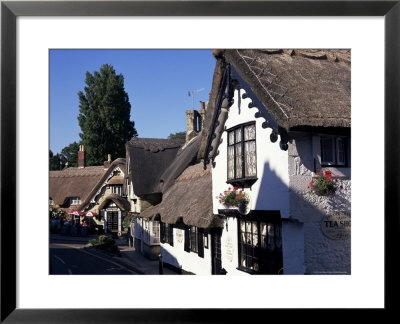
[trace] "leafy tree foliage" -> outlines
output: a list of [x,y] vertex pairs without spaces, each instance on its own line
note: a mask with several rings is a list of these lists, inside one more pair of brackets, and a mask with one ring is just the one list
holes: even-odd
[[55,170],[59,170],[63,168],[65,165],[66,160],[65,157],[57,153],[55,156],[51,150],[49,150],[49,168],[51,171]]
[[138,136],[133,121],[130,121],[130,115],[131,107],[128,96],[124,89],[124,78],[122,74],[117,75],[114,69],[111,65],[105,64],[101,66],[100,71],[96,71],[92,74],[88,72],[86,74],[84,92],[80,91],[78,94],[80,103],[79,105],[80,113],[78,117],[79,124],[82,132],[79,134],[82,140],[81,142],[85,147],[87,165],[96,165],[101,164],[106,160],[107,154],[111,154],[113,158],[121,157],[125,157],[125,143],[133,136]]
[[171,133],[168,137],[168,139],[186,139],[186,132],[184,131],[180,132],[177,132],[173,134]]
[[68,163],[68,167],[77,167],[78,165],[78,156],[79,146],[80,144],[75,141],[74,142],[67,146],[62,149],[61,154],[64,158],[67,163]]

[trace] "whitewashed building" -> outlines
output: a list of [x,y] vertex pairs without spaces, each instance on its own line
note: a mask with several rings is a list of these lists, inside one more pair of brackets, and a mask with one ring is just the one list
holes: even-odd
[[[212,262],[218,266],[214,273],[225,273],[229,275],[264,274],[350,274],[351,181],[350,130],[351,124],[350,111],[350,50],[223,50],[214,52],[217,60],[203,137],[198,157],[203,159],[206,165],[212,165],[212,185],[213,213],[222,217],[224,221],[223,229],[213,237],[215,249]],[[321,196],[311,192],[309,185],[318,170],[322,168],[339,177],[335,195]],[[242,188],[251,199],[246,212],[225,208],[216,197],[230,187]]]
[[160,188],[162,195],[160,203],[143,211],[141,217],[160,221],[160,251],[164,265],[181,273],[189,273],[201,275],[209,275],[215,273],[217,268],[213,261],[215,259],[213,253],[217,249],[213,249],[215,233],[220,231],[222,224],[218,215],[214,215],[212,205],[212,185],[211,166],[204,168],[204,164],[198,157],[199,149],[202,142],[202,132],[203,126],[206,121],[206,106],[203,102],[200,110],[186,110],[187,123],[186,142],[178,151],[175,158],[159,178]]

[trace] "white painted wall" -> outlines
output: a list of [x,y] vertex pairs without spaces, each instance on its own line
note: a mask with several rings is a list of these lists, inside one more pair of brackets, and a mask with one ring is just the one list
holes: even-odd
[[[253,184],[252,189],[244,189],[250,198],[250,209],[257,210],[279,210],[283,219],[290,218],[289,166],[288,151],[281,150],[279,145],[280,137],[274,144],[270,140],[271,128],[262,129],[263,118],[255,118],[254,114],[258,111],[257,108],[248,108],[251,99],[239,99],[239,95],[243,95],[244,90],[236,90],[234,96],[234,102],[229,111],[229,115],[225,125],[227,129],[247,122],[256,121],[256,127],[257,182]],[[293,274],[304,273],[304,234],[303,227],[298,224],[293,224],[289,221],[282,224],[283,264],[286,274]],[[238,265],[238,226],[236,218],[228,217],[221,238],[222,267],[227,271],[227,275],[248,275],[248,273],[237,269]],[[215,159],[215,166],[212,171],[213,181],[213,198],[214,213],[218,213],[218,209],[224,209],[216,197],[229,187],[226,183],[227,177],[227,131],[222,134],[222,142],[218,149],[219,153]]]
[[[253,185],[251,189],[244,189],[250,198],[250,209],[265,210],[280,210],[282,219],[289,217],[289,197],[288,152],[281,150],[279,144],[280,138],[274,144],[270,140],[271,128],[263,129],[261,125],[265,120],[262,118],[255,118],[254,114],[258,111],[257,108],[248,108],[248,104],[252,101],[248,98],[239,100],[239,90],[236,90],[234,96],[234,102],[229,111],[229,115],[225,125],[227,129],[243,123],[254,121],[256,122],[256,143],[257,165],[257,175],[258,179]],[[219,153],[214,160],[215,166],[212,171],[213,181],[213,210],[216,215],[219,209],[224,209],[223,205],[219,204],[217,196],[229,187],[227,183],[227,131],[221,137],[222,141],[218,149]],[[240,96],[244,94],[244,90],[240,89]]]
[[226,217],[224,229],[221,238],[221,253],[222,267],[227,271],[227,275],[251,275],[248,273],[237,269],[238,265],[238,225],[237,218],[233,217]]
[[170,264],[176,267],[193,273],[199,275],[212,275],[211,245],[211,238],[208,234],[208,248],[204,248],[204,258],[199,257],[197,253],[191,252],[186,252],[184,249],[184,229],[173,228],[174,246],[172,246],[167,243],[160,243],[162,256],[163,256],[163,262]]

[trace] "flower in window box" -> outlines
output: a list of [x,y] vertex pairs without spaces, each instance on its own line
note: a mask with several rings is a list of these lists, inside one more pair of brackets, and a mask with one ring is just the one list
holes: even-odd
[[[338,186],[338,177],[333,175],[330,170],[324,170],[322,169],[317,171],[317,176],[313,178],[311,182],[309,183],[308,187],[312,193],[314,193],[319,196],[330,196],[334,195]],[[342,186],[339,187],[342,188]]]
[[226,207],[224,208],[236,207],[241,208],[246,211],[246,208],[249,203],[249,198],[247,194],[241,189],[238,189],[238,187],[232,187],[234,188],[229,187],[227,191],[226,189],[223,193],[220,193],[216,198],[220,201],[218,202],[222,204]]

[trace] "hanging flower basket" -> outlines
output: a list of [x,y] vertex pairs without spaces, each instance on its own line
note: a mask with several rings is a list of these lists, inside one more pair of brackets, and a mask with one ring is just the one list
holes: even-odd
[[232,187],[234,188],[229,187],[227,191],[226,189],[223,193],[221,193],[216,197],[219,201],[219,203],[223,204],[226,209],[236,208],[240,211],[239,212],[243,214],[247,213],[250,200],[248,195],[241,189],[238,189],[238,187]]
[[[317,171],[317,176],[312,179],[307,188],[309,188],[311,192],[319,196],[332,196],[335,194],[338,187],[338,177],[333,175],[332,175],[331,171],[322,169]],[[341,184],[339,187],[342,188]]]

